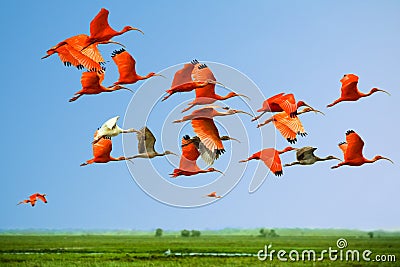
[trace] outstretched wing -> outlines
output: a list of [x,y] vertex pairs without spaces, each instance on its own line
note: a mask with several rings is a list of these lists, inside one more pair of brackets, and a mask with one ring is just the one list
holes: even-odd
[[[138,152],[141,153],[153,153],[155,152],[155,148],[154,148],[156,140],[152,132],[146,127],[145,127],[141,129],[141,131],[139,143],[141,143],[140,148],[138,146]],[[141,148],[142,150],[141,152],[140,150]]]
[[282,174],[282,168],[281,161],[279,155],[276,151],[276,150],[272,148],[268,148],[261,151],[260,156],[260,158],[264,163],[274,174],[279,176],[280,175]]
[[313,158],[315,157],[314,152],[317,148],[311,147],[312,146],[307,146],[297,150],[296,155],[297,160],[299,161],[307,159]]
[[136,75],[136,71],[135,68],[136,62],[134,58],[123,48],[119,49],[121,50],[117,50],[113,51],[112,56],[113,61],[114,61],[118,68],[119,76],[119,80],[129,80],[130,78],[131,77]]
[[288,114],[295,114],[297,110],[297,105],[293,94],[289,94],[282,96],[274,101],[274,103],[277,103],[282,109],[284,111]]
[[346,137],[347,147],[346,152],[344,157],[346,162],[346,160],[350,160],[358,158],[363,157],[362,151],[363,149],[364,143],[360,136],[355,132],[352,130],[350,130],[346,132]]
[[107,9],[103,8],[100,11],[90,23],[90,37],[95,39],[103,36],[105,31],[106,32],[110,32],[115,31],[109,26],[108,22],[108,18],[109,12]]
[[182,84],[187,83],[192,81],[192,77],[191,76],[194,65],[190,63],[189,64],[185,64],[183,68],[179,70],[175,73],[174,78],[172,82],[171,88]]
[[104,157],[109,158],[110,154],[112,150],[112,143],[111,139],[107,138],[102,138],[97,142],[92,145],[93,153],[94,158],[99,158]]
[[214,123],[213,119],[204,118],[201,118],[197,119],[192,119],[191,123],[194,131],[206,148],[213,152],[217,154],[221,154],[225,152],[222,142],[220,138],[218,129],[217,128]]
[[196,146],[196,142],[188,137],[190,136],[186,136],[182,138],[182,155],[180,159],[180,162],[179,169],[184,171],[193,172],[199,171],[201,169],[197,166],[196,162],[200,154]]

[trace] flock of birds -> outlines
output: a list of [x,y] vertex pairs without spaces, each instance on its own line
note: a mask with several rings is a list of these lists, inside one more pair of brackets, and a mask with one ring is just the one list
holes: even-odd
[[[260,114],[254,117],[249,113],[244,111],[213,105],[216,101],[221,101],[234,97],[249,98],[245,95],[231,92],[224,96],[218,95],[215,91],[216,85],[226,87],[215,78],[214,74],[206,64],[202,64],[196,59],[182,66],[175,74],[170,88],[166,90],[167,95],[161,101],[166,100],[174,94],[195,91],[195,99],[181,112],[185,112],[197,106],[202,106],[180,119],[172,122],[176,123],[190,121],[196,136],[184,135],[181,142],[181,154],[179,166],[170,174],[173,179],[179,176],[190,176],[210,172],[222,172],[212,167],[203,170],[197,165],[197,161],[200,156],[210,167],[225,151],[223,141],[232,140],[240,142],[236,139],[228,136],[220,136],[218,129],[215,124],[214,117],[238,114],[244,114],[252,117],[251,121],[255,121],[268,112],[274,112],[273,116],[256,126],[261,127],[271,122],[284,138],[291,144],[295,144],[298,136],[306,136],[307,134],[298,116],[308,112],[324,113],[313,108],[303,101],[296,102],[293,94],[280,93],[265,100],[261,108],[257,110]],[[121,31],[117,31],[110,27],[108,20],[109,11],[103,8],[90,23],[90,35],[81,34],[66,39],[48,50],[44,59],[56,53],[65,66],[74,66],[79,69],[87,69],[82,74],[81,79],[82,89],[74,94],[70,101],[75,101],[82,96],[115,91],[122,89],[132,90],[122,85],[132,84],[156,76],[163,76],[153,72],[143,76],[137,75],[135,68],[136,62],[132,55],[127,52],[123,44],[110,40],[114,37],[133,30],[143,33],[140,29],[129,26],[124,27]],[[120,128],[117,124],[119,116],[107,120],[95,133],[92,144],[93,157],[80,165],[83,166],[94,163],[105,163],[113,161],[131,160],[135,158],[151,158],[168,155],[177,155],[170,151],[159,153],[154,149],[156,138],[146,125],[140,130]],[[318,161],[337,160],[342,161],[331,168],[337,168],[344,165],[357,166],[383,159],[393,162],[388,158],[378,155],[369,160],[362,155],[364,143],[360,136],[353,130],[348,130],[346,134],[346,142],[339,143],[339,147],[343,153],[343,160],[333,156],[328,156],[324,158],[317,157],[314,153],[317,148],[309,146],[301,148],[294,148],[289,146],[281,150],[273,148],[266,148],[241,161],[262,160],[269,169],[277,176],[283,175],[283,168],[295,165],[311,165]],[[354,74],[345,74],[341,80],[341,96],[327,107],[331,107],[343,101],[356,101],[377,92],[389,93],[376,87],[366,94],[359,91],[357,86],[359,77]],[[136,133],[138,144],[138,154],[130,157],[121,156],[116,158],[111,156],[112,146],[112,138],[123,133]],[[111,56],[118,69],[120,79],[108,87],[102,85],[105,73],[105,61],[99,50],[98,45],[112,43],[124,47],[114,51]],[[296,151],[296,161],[282,165],[279,155],[289,151]],[[34,206],[38,198],[47,203],[45,194],[36,193],[17,204],[28,203]],[[212,192],[205,197],[222,198],[216,192]]]

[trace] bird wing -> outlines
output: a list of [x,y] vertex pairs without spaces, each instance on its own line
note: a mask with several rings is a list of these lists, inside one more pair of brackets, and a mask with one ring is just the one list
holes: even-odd
[[288,94],[275,99],[273,103],[277,103],[287,114],[291,114],[297,111],[297,107],[295,99],[293,94]]
[[[96,62],[101,63],[105,62],[96,44],[93,44],[85,48],[86,43],[89,38],[90,37],[84,34],[80,34],[66,39],[65,42],[66,42],[76,50],[81,52],[83,54],[91,59]],[[86,48],[83,50],[81,49]]]
[[189,63],[190,64],[185,64],[183,68],[177,71],[174,76],[171,87],[174,87],[192,81],[192,77],[191,76],[194,65]]
[[342,84],[341,91],[341,98],[351,98],[356,97],[358,98],[360,94],[360,91],[359,91],[357,86],[358,82],[352,82],[350,83]]
[[262,109],[256,111],[259,111],[257,112],[268,110],[266,111],[271,111],[273,110],[272,106],[277,104],[274,102],[285,94],[284,93],[280,93],[278,94],[273,96],[267,99],[263,102],[263,106]]
[[[195,81],[199,81],[203,82],[207,80],[211,80],[216,81],[216,79],[212,72],[206,64],[196,64],[194,67],[192,74],[193,76],[193,80]],[[196,98],[203,97],[209,97],[213,95],[215,95],[215,84],[209,84],[201,88],[196,88],[195,93],[196,91]]]
[[215,84],[209,84],[203,87],[196,88],[195,91],[196,98],[214,98],[215,96]]
[[280,172],[282,171],[281,161],[279,155],[276,151],[276,150],[272,148],[268,148],[261,151],[260,156],[260,158],[264,163],[273,173]]
[[186,139],[184,138],[186,137],[182,138],[182,155],[180,159],[180,162],[179,169],[184,171],[195,172],[200,170],[196,163],[197,160],[200,155],[195,143],[192,139]]
[[295,133],[297,134],[300,133],[305,133],[305,130],[299,118],[297,117],[291,117],[284,111],[275,115],[274,116],[275,120],[276,120],[285,125]]
[[30,194],[29,199],[31,201],[36,201],[37,195],[36,193],[31,195]]
[[116,116],[108,120],[103,124],[101,128],[106,128],[111,130],[114,129],[117,124],[117,122],[120,116]]
[[45,203],[47,203],[47,200],[44,195],[40,194],[37,194],[37,198],[44,202]]
[[342,151],[345,159],[346,157],[346,153],[348,145],[346,142],[342,142],[341,144],[340,142],[338,146]]
[[273,121],[274,125],[285,139],[294,140],[296,139],[297,133],[293,131],[292,129],[285,124],[280,121],[276,120]]
[[363,150],[364,143],[360,136],[355,132],[353,130],[349,130],[346,134],[347,149],[346,150],[345,157],[344,155],[345,161],[350,160],[358,158],[363,158],[362,150]]
[[115,31],[109,26],[108,22],[108,18],[109,12],[107,9],[103,8],[100,11],[90,23],[90,37],[93,38],[97,38],[103,36],[105,31]]
[[224,148],[222,142],[220,138],[218,129],[217,129],[212,118],[201,118],[197,119],[192,119],[191,123],[194,131],[200,139],[204,146],[211,151],[215,152],[219,154],[224,152]]
[[93,153],[94,158],[109,157],[112,150],[112,143],[111,139],[103,138],[99,140],[99,141],[92,145]]
[[[100,77],[98,73],[97,72],[89,71],[85,71],[87,72],[83,72],[81,78],[81,83],[83,88],[95,88],[100,87]],[[104,78],[104,75],[103,76]]]
[[78,67],[80,64],[79,60],[73,56],[66,46],[67,45],[61,45],[63,46],[59,46],[56,50],[59,57],[62,62],[67,66],[74,65],[72,66]]
[[314,152],[317,148],[311,147],[312,146],[307,146],[297,150],[296,155],[297,160],[299,161],[315,157]]
[[122,48],[118,50],[113,51],[112,56],[113,61],[114,61],[118,68],[119,76],[119,80],[129,80],[130,78],[131,77],[136,75],[135,67],[136,63],[135,59],[124,49]]
[[[153,134],[149,129],[150,128],[144,127],[145,139],[144,141],[145,145],[145,149],[146,149],[145,153],[153,153],[155,152],[155,148],[154,148],[156,140],[156,139]],[[142,153],[144,152],[140,152],[138,153]]]
[[206,164],[211,165],[213,164],[215,160],[219,158],[219,154],[216,153],[216,152],[209,150],[201,141],[199,144],[198,150],[199,148],[200,155],[203,160]]
[[104,71],[98,62],[87,56],[67,43],[67,44],[63,46],[67,49],[71,56],[72,56],[77,60],[79,61],[79,64],[75,66],[79,68],[79,65],[81,65],[87,69],[93,71],[102,72]]

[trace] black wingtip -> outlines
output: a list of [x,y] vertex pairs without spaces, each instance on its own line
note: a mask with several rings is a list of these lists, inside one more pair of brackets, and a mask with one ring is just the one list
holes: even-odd
[[202,64],[198,66],[198,69],[202,69],[207,68],[209,67],[205,64]]
[[283,171],[282,170],[274,172],[275,176],[282,176],[283,175]]
[[111,57],[113,57],[121,53],[127,51],[123,48],[122,48],[118,50],[114,50],[111,55]]
[[341,142],[337,145],[339,146],[347,143],[345,142]]
[[225,149],[218,149],[217,148],[216,153],[217,156],[222,155],[225,151]]
[[190,136],[188,135],[186,135],[182,137],[186,140],[189,140],[190,138]]
[[346,133],[346,135],[348,135],[352,133],[356,133],[355,132],[354,130],[348,130]]
[[195,65],[199,63],[200,62],[196,59],[195,59],[191,61],[191,64]]
[[292,139],[288,138],[287,137],[287,141],[291,144],[295,144],[297,142],[297,138]]

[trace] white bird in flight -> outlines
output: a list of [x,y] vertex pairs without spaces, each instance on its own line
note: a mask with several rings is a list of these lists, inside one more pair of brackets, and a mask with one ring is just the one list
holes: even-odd
[[136,133],[140,132],[132,128],[124,130],[117,125],[117,122],[120,116],[116,116],[108,120],[98,129],[97,134],[94,138],[93,143],[92,141],[93,144],[97,142],[102,138],[107,136],[108,137],[114,137],[122,133],[129,133],[136,132]]

